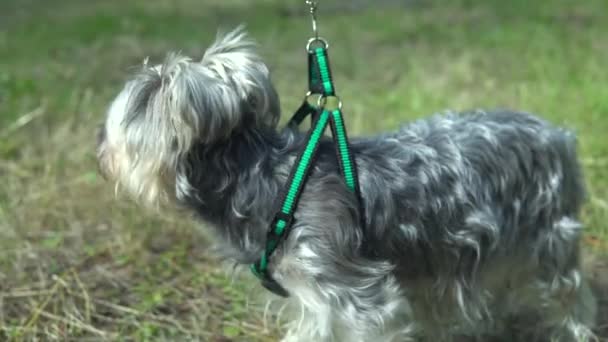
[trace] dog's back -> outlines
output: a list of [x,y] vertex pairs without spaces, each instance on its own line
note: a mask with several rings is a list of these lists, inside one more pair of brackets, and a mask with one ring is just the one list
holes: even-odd
[[[529,114],[502,111],[498,112],[442,115],[418,121],[402,128],[398,133],[355,143],[362,180],[361,184],[368,220],[373,227],[382,227],[373,234],[397,234],[408,240],[408,236],[430,243],[452,244],[456,249],[467,246],[473,248],[477,259],[494,251],[512,252],[514,247],[520,247],[522,236],[535,240],[543,231],[550,231],[555,223],[566,218],[575,220],[584,198],[584,185],[576,154],[576,139],[570,132],[553,126]],[[511,245],[515,240],[520,241],[517,246]],[[377,210],[380,202],[384,211]],[[401,227],[398,233],[392,226]]]
[[[568,288],[590,307],[590,294],[581,281],[578,269],[578,244],[582,227],[576,219],[584,198],[584,184],[576,153],[576,140],[573,134],[528,114],[500,111],[498,112],[440,115],[412,123],[394,134],[357,146],[362,172],[362,190],[372,231],[368,232],[379,253],[393,260],[405,288],[419,299],[419,315],[426,316],[430,325],[460,317],[476,332],[483,331],[482,323],[512,315],[517,316],[523,311],[535,317],[546,317],[537,308],[544,307],[563,318],[571,307],[557,305],[554,297],[544,292],[553,286],[553,296],[564,295]],[[582,310],[578,308],[576,320],[590,321],[595,309]],[[377,210],[382,202],[384,211]],[[430,294],[444,293],[444,297]]]
[[420,190],[429,200],[418,203],[420,219],[425,223],[425,230],[431,229],[430,242],[438,238],[444,243],[451,243],[455,246],[474,247],[476,258],[495,252],[512,253],[516,247],[522,247],[522,237],[531,242],[539,238],[541,234],[554,232],[554,224],[565,219],[576,220],[584,198],[584,185],[576,154],[576,140],[574,135],[563,129],[555,127],[532,115],[513,112],[501,111],[497,112],[437,116],[417,122],[401,130],[397,136],[405,149],[409,149],[415,156],[405,169],[409,176],[416,175],[421,183]]

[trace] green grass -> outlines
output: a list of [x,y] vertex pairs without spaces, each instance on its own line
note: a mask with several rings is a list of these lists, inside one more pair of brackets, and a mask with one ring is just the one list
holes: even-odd
[[[75,340],[81,338],[140,340],[275,341],[279,325],[262,321],[262,304],[254,299],[261,290],[252,282],[234,280],[208,251],[204,236],[188,219],[145,213],[127,201],[114,199],[114,189],[96,176],[94,149],[96,127],[103,119],[105,108],[129,74],[147,55],[157,62],[171,49],[199,57],[219,28],[229,29],[246,22],[271,67],[282,101],[285,118],[299,105],[306,87],[305,43],[310,34],[308,17],[292,14],[304,1],[219,1],[169,0],[147,1],[5,0],[0,3],[0,340]],[[343,100],[349,134],[366,134],[393,129],[405,122],[444,110],[505,107],[530,111],[577,131],[590,195],[584,213],[587,248],[599,254],[608,250],[608,97],[608,2],[601,0],[573,1],[419,1],[419,5],[404,7],[379,5],[356,11],[340,11],[335,1],[320,13],[320,30],[331,46],[329,51],[337,90]]]

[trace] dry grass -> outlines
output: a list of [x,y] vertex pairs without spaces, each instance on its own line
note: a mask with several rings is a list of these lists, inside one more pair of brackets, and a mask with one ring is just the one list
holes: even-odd
[[[41,6],[41,2],[10,0],[0,3],[0,341],[137,340],[274,341],[280,324],[263,316],[263,308],[256,299],[261,290],[254,282],[240,281],[208,253],[204,235],[186,218],[145,213],[126,201],[117,201],[112,187],[98,179],[93,151],[95,131],[106,105],[132,66],[148,55],[157,60],[170,48],[198,54],[220,26],[231,27],[247,21],[272,67],[286,112],[297,106],[305,80],[302,45],[310,31],[303,17],[287,15],[292,7],[268,0],[253,8],[244,1],[208,1],[204,7],[198,1],[91,1],[57,0]],[[492,1],[487,4],[413,7],[408,10],[376,9],[322,17],[322,28],[332,43],[332,61],[339,89],[347,104],[349,128],[356,132],[372,132],[393,128],[400,122],[446,108],[512,106],[542,113],[550,120],[575,128],[581,139],[581,151],[590,187],[590,200],[583,217],[589,229],[584,241],[593,256],[588,264],[604,305],[608,306],[608,266],[601,255],[608,250],[608,143],[605,138],[608,131],[608,76],[603,65],[608,58],[606,5],[600,0],[574,5],[558,0],[551,6]],[[608,337],[608,312],[601,321]]]
[[[118,337],[139,340],[150,338],[180,338],[210,340],[214,337],[246,334],[249,340],[263,340],[272,330],[261,323],[260,308],[249,310],[248,295],[253,291],[231,283],[230,278],[215,261],[206,255],[204,238],[187,220],[142,213],[125,202],[116,202],[112,189],[97,179],[92,158],[91,123],[95,121],[85,108],[91,108],[85,100],[79,113],[48,129],[43,119],[49,114],[41,107],[38,119],[19,129],[35,131],[37,136],[29,135],[27,148],[20,148],[18,160],[3,160],[0,165],[2,177],[11,181],[3,184],[2,195],[15,194],[2,202],[0,274],[0,336],[16,340],[59,340],[88,338],[114,340]],[[13,131],[10,135],[15,139],[25,132]]]

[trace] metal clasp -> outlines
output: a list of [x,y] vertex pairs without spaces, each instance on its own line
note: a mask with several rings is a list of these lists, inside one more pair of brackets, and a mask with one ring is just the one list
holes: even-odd
[[314,38],[318,39],[319,38],[317,22],[316,13],[318,6],[318,5],[317,1],[311,0],[306,0],[306,3],[309,7],[311,17],[312,21],[312,27],[314,35]]

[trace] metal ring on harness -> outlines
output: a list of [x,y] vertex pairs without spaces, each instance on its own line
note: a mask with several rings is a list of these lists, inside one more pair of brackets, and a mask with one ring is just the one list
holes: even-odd
[[319,46],[327,50],[329,48],[329,44],[324,38],[318,37],[313,37],[315,38],[310,38],[308,42],[307,41],[306,50],[307,52],[311,52],[313,51],[312,46],[315,43],[319,43],[323,45]]
[[317,106],[320,103],[321,99],[324,96],[321,94],[313,93],[312,91],[308,91],[304,97],[304,102],[305,102],[311,105],[314,105],[315,102],[311,102],[310,99],[313,95],[317,95],[318,97],[317,101],[316,102]]
[[[341,110],[342,108],[342,102],[339,96],[329,96],[321,95],[318,100],[317,103],[318,108],[326,109],[327,110],[332,111],[336,109]],[[328,98],[335,98],[337,102],[337,105],[332,109],[331,110],[326,108]]]

